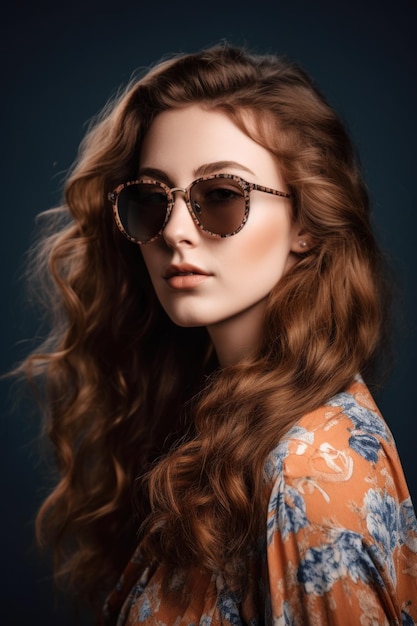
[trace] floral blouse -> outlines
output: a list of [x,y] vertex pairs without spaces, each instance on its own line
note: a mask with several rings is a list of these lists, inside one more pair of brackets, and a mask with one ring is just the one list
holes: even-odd
[[220,574],[210,575],[197,569],[187,579],[181,571],[167,572],[163,565],[145,568],[136,554],[128,565],[117,587],[107,600],[104,611],[106,624],[121,626],[151,625],[156,626],[258,626],[265,625],[284,626],[312,625],[409,626],[417,624],[417,522],[393,438],[363,381],[358,377],[348,390],[335,396],[325,405],[302,417],[270,455],[266,464],[267,485],[270,492],[263,546],[249,583],[249,590],[242,599],[227,589]]

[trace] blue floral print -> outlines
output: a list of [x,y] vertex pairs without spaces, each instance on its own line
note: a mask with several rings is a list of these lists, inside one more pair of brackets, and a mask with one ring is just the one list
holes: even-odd
[[350,394],[344,392],[337,395],[331,400],[327,404],[334,407],[341,407],[343,413],[348,415],[354,426],[355,431],[359,431],[380,437],[387,441],[392,439],[386,424],[382,421],[378,413],[358,404]]
[[415,623],[413,619],[409,614],[404,611],[401,612],[402,622],[402,626],[415,626]]
[[400,513],[399,517],[400,523],[400,539],[412,552],[417,554],[417,520],[415,516],[413,505],[410,498],[406,498],[400,505]]
[[278,481],[276,487],[278,487],[277,491],[272,495],[269,506],[269,514],[267,525],[267,530],[268,544],[272,539],[274,532],[279,531],[284,540],[291,534],[296,532],[308,523],[305,510],[305,504],[301,495],[294,489],[286,484],[282,481]]
[[343,413],[348,414],[353,424],[352,434],[349,440],[350,447],[368,461],[376,463],[378,459],[378,454],[381,448],[381,445],[377,437],[380,437],[386,441],[393,439],[388,428],[377,413],[356,403],[350,394],[346,393],[340,393],[333,398],[328,404],[330,406],[341,406]]
[[143,622],[152,615],[152,610],[149,599],[145,597],[145,601],[139,606],[138,620],[140,623]]
[[284,540],[290,533],[296,533],[304,526],[309,523],[306,516],[305,503],[303,497],[294,489],[292,487],[286,486],[285,491],[279,494],[277,499],[276,508],[277,528],[279,528]]
[[362,434],[360,433],[352,435],[349,439],[349,443],[350,447],[368,461],[376,463],[378,459],[378,453],[381,446],[378,440],[374,436],[367,434]]
[[348,531],[342,531],[330,542],[317,547],[308,549],[305,557],[300,564],[297,576],[298,581],[303,584],[306,592],[321,595],[329,591],[337,580],[349,576],[354,583],[360,580],[367,583],[377,579],[383,585],[382,581],[371,559],[364,548],[362,538],[355,533]]
[[229,592],[220,595],[218,599],[217,605],[219,609],[220,614],[227,620],[227,624],[229,624],[232,626],[242,626],[242,622],[237,605],[236,600],[235,594]]
[[365,497],[365,504],[367,511],[366,519],[367,527],[375,542],[373,546],[373,550],[375,557],[383,566],[384,564],[388,567],[389,573],[394,583],[396,582],[395,570],[393,560],[393,552],[398,542],[398,536],[399,522],[398,509],[394,500],[390,495],[370,489]]
[[274,622],[274,626],[294,626],[295,622],[292,610],[289,602],[285,601],[283,604],[283,611],[282,615],[277,618],[275,618]]

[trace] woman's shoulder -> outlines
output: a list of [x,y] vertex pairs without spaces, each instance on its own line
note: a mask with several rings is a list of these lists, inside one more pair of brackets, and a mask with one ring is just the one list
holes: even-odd
[[[266,468],[268,477],[269,501],[267,516],[267,548],[270,576],[274,591],[272,600],[276,614],[281,614],[286,600],[297,611],[320,612],[321,602],[327,601],[336,606],[339,593],[342,599],[348,591],[359,598],[358,614],[365,616],[364,601],[377,616],[373,623],[384,623],[381,607],[388,603],[394,605],[392,619],[397,619],[402,610],[417,616],[415,606],[411,604],[417,582],[417,522],[393,438],[372,397],[362,380],[358,377],[349,388],[330,399],[326,404],[303,416],[281,441],[269,457]],[[287,581],[289,598],[280,592],[283,580]]]
[[299,471],[306,462],[310,472],[329,478],[332,471],[347,477],[355,460],[374,465],[390,456],[391,461],[398,457],[393,437],[372,396],[361,377],[357,376],[348,388],[329,399],[325,404],[302,416],[283,438],[269,456],[266,466],[266,472],[269,479],[273,480],[285,470],[290,470],[294,461]]
[[274,508],[280,504],[297,507],[298,502],[310,524],[331,527],[345,527],[356,529],[359,519],[369,516],[371,510],[385,510],[388,516],[395,510],[400,512],[404,519],[414,518],[413,508],[402,467],[393,437],[364,382],[358,376],[349,388],[330,399],[326,404],[303,416],[290,430],[269,456],[266,466],[269,487],[271,491],[270,507]]

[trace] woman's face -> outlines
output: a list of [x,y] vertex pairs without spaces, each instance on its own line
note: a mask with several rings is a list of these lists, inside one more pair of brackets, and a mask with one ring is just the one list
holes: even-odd
[[[200,230],[193,220],[187,208],[183,193],[175,191],[175,201],[170,218],[161,236],[153,242],[142,245],[141,250],[156,293],[168,316],[179,326],[205,326],[209,329],[219,324],[239,322],[243,329],[245,317],[253,319],[253,310],[263,310],[267,296],[296,258],[292,252],[301,252],[297,225],[292,222],[291,200],[253,190],[250,195],[250,211],[248,221],[238,234],[225,238],[216,238]],[[200,176],[215,173],[236,174],[247,181],[288,192],[276,160],[272,154],[245,134],[222,112],[205,110],[196,104],[182,109],[165,111],[155,118],[144,140],[141,152],[139,177],[143,179],[157,179],[174,187],[184,188]]]

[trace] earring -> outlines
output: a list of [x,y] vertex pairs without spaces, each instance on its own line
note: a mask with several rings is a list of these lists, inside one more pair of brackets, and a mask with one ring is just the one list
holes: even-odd
[[301,240],[300,239],[299,244],[301,248],[306,248],[307,246],[307,242],[305,240]]

